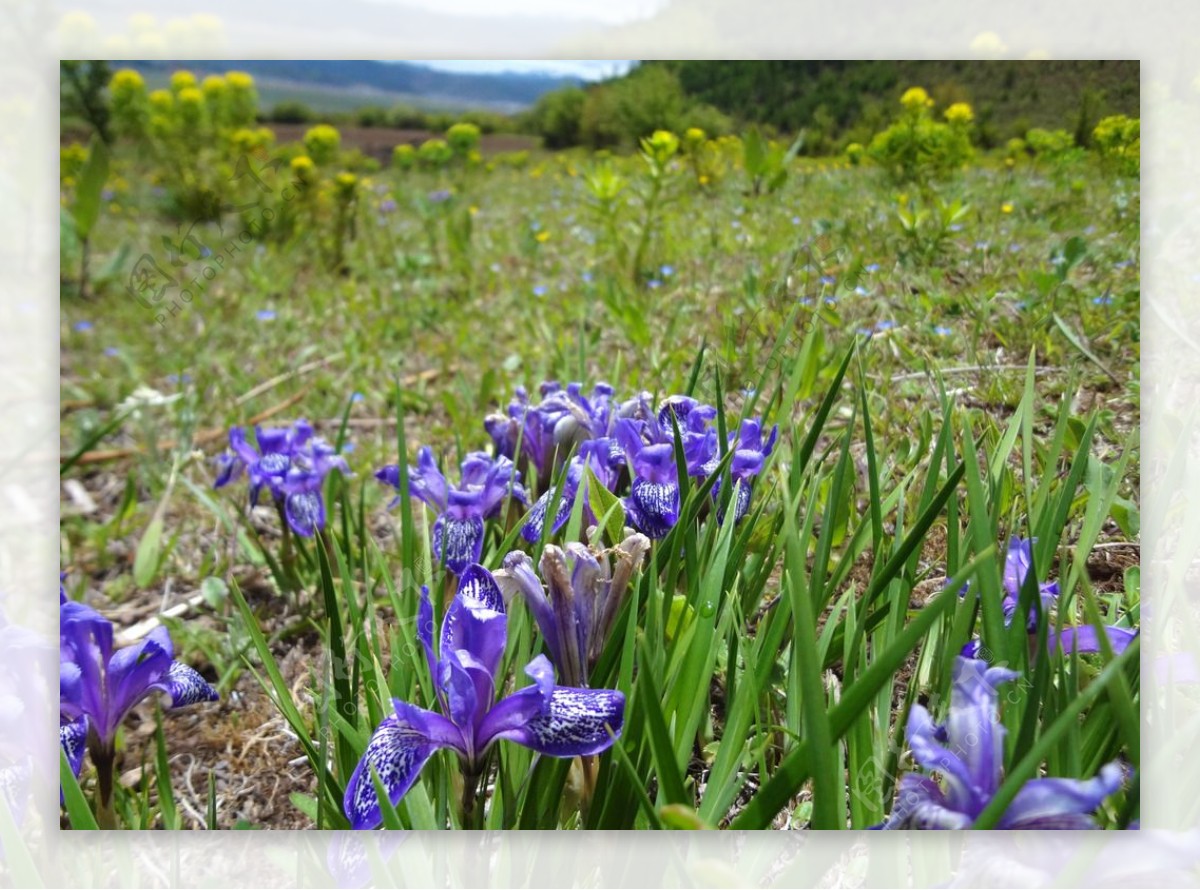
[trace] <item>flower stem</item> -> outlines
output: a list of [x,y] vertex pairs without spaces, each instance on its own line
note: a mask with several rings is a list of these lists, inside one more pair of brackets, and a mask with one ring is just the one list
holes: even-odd
[[100,829],[117,829],[117,825],[113,805],[113,785],[115,754],[111,751],[94,748],[90,751],[97,774],[96,817],[97,824]]
[[482,828],[482,807],[478,805],[478,792],[482,770],[477,765],[470,764],[464,765],[463,774],[462,805],[462,829],[475,830]]
[[293,607],[298,605],[297,595],[300,587],[295,568],[295,553],[290,526],[282,499],[276,499],[276,505],[281,524],[282,536],[282,543],[281,564],[283,575],[282,581],[285,591],[291,599]]
[[583,755],[581,761],[584,782],[583,795],[581,805],[581,814],[584,824],[586,822],[595,791],[597,762],[595,755]]

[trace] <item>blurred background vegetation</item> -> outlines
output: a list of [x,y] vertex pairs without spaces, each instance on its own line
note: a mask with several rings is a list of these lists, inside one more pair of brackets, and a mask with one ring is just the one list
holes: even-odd
[[[955,102],[968,102],[974,111],[973,142],[982,149],[996,148],[1034,128],[1067,131],[1079,147],[1088,147],[1095,124],[1108,115],[1140,116],[1138,61],[693,61],[639,61],[624,75],[591,83],[568,77],[524,73],[466,74],[437,71],[416,63],[371,62],[163,61],[118,63],[142,72],[150,89],[167,86],[171,71],[184,66],[202,75],[242,69],[256,77],[260,98],[259,122],[286,124],[316,123],[440,133],[459,120],[475,124],[483,134],[524,134],[549,149],[573,147],[631,149],[658,128],[680,132],[695,126],[716,137],[756,125],[773,138],[805,133],[801,154],[816,156],[837,154],[853,143],[866,144],[896,120],[899,96],[912,84],[924,84],[934,102],[935,117]],[[76,139],[104,126],[94,94],[107,84],[110,71],[68,62],[63,72],[62,121],[64,139]]]

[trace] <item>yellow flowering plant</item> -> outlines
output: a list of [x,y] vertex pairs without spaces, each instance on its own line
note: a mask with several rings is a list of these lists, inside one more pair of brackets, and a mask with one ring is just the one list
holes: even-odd
[[308,155],[316,165],[323,166],[332,163],[337,157],[341,142],[341,135],[335,127],[325,124],[319,124],[309,129],[305,134],[303,142]]

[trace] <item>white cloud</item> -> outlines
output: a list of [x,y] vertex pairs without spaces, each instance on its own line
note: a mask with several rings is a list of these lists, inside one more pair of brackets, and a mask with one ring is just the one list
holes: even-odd
[[632,62],[627,60],[413,60],[418,63],[441,70],[468,73],[523,72],[542,72],[552,74],[574,75],[587,80],[595,80],[623,73],[628,70]]

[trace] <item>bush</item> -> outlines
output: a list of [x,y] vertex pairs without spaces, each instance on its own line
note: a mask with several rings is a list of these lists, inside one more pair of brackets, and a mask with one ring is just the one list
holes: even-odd
[[149,128],[150,107],[145,82],[139,73],[130,69],[121,69],[114,74],[109,86],[111,120],[118,134],[129,138],[138,139],[144,137]]
[[545,94],[539,99],[530,115],[532,132],[541,137],[544,147],[551,149],[561,149],[581,144],[583,112],[587,96],[583,89],[572,87]]
[[357,125],[368,128],[379,127],[384,127],[388,126],[390,119],[390,114],[387,109],[377,106],[369,106],[359,109],[356,115]]
[[417,158],[421,165],[429,169],[438,169],[448,164],[453,157],[453,153],[450,147],[443,139],[431,138],[422,143],[417,151]]
[[460,161],[468,159],[473,153],[477,153],[481,142],[481,133],[479,127],[471,123],[463,122],[458,122],[449,127],[446,131],[445,136],[446,141],[454,157]]
[[239,71],[228,71],[225,76],[227,88],[227,97],[229,122],[232,127],[247,127],[258,118],[258,96],[253,78],[250,74]]
[[394,146],[392,156],[392,167],[399,170],[409,170],[414,167],[417,159],[416,149],[410,144],[405,143]]
[[1025,134],[1025,142],[1030,152],[1037,157],[1045,160],[1056,161],[1064,160],[1077,153],[1074,136],[1063,128],[1051,131],[1041,128],[1032,128]]
[[868,151],[871,158],[898,180],[922,182],[947,175],[965,163],[972,155],[970,128],[973,115],[966,102],[950,106],[955,111],[948,123],[939,123],[930,116],[933,101],[922,87],[911,87],[900,98],[902,112],[899,120],[873,138]]
[[1105,117],[1096,126],[1092,134],[1093,143],[1106,162],[1121,172],[1130,175],[1137,175],[1140,171],[1140,120],[1122,115]]
[[316,164],[323,166],[331,162],[336,158],[340,145],[340,134],[336,128],[326,124],[320,124],[308,130],[305,135],[303,141],[308,154]]
[[391,126],[402,129],[428,129],[428,118],[426,113],[414,107],[401,104],[393,107],[389,114]]
[[311,122],[314,118],[312,110],[305,104],[299,101],[287,100],[278,103],[273,107],[269,115],[269,119],[274,122],[281,123],[302,124]]

